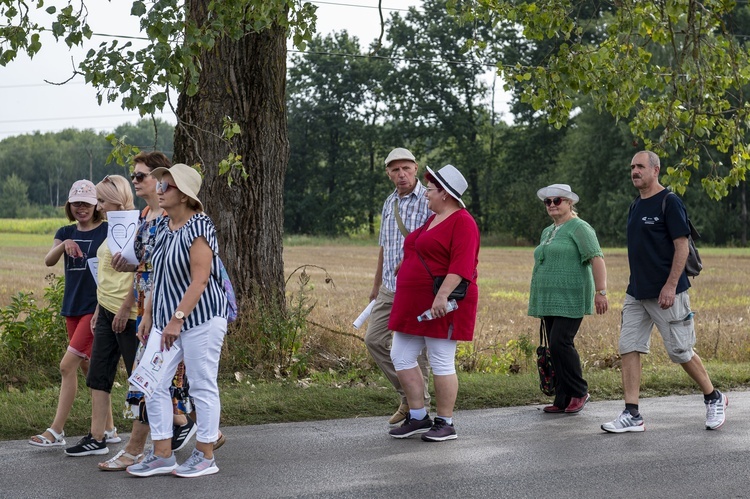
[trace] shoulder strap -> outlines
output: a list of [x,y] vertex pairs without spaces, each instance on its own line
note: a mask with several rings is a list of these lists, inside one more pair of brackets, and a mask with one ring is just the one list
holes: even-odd
[[[700,235],[690,219],[689,215],[685,214],[687,219],[690,231],[690,235],[694,241],[700,239]],[[662,204],[662,213],[665,213],[666,202],[667,198],[671,195],[676,195],[673,191],[669,191],[667,195],[664,198]]]
[[[432,279],[434,280],[434,277],[426,263],[420,254],[416,247],[416,241],[415,244],[415,251],[419,259],[425,268]],[[424,226],[422,226],[419,233],[417,237],[419,237],[419,236],[424,228]]]
[[393,206],[393,210],[396,220],[398,227],[400,231],[404,237],[408,236],[409,232],[406,228],[400,215],[399,210],[399,200],[398,195],[394,201]]

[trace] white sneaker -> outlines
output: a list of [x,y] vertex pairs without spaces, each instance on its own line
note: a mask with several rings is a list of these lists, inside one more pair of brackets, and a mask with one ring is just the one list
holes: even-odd
[[633,417],[628,410],[624,410],[619,417],[612,421],[601,425],[601,429],[607,432],[613,433],[634,432],[643,432],[645,429],[643,417],[639,414],[637,417]]
[[117,428],[113,426],[113,429],[108,431],[106,429],[104,433],[106,440],[106,442],[112,444],[121,443],[122,441],[121,437],[117,434]]
[[728,405],[728,397],[719,391],[719,398],[710,402],[703,401],[706,405],[706,421],[705,425],[707,430],[712,430],[719,429],[724,424],[726,416],[725,412]]

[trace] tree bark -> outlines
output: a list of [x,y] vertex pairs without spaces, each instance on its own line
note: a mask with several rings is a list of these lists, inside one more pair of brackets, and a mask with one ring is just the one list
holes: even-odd
[[[183,91],[179,96],[174,144],[174,161],[191,165],[200,163],[204,178],[199,196],[217,229],[222,259],[231,277],[241,305],[250,304],[256,299],[284,305],[283,230],[283,185],[289,154],[285,101],[286,69],[286,31],[278,25],[259,33],[246,34],[239,40],[224,38],[218,41],[213,50],[199,55],[201,69],[199,91],[191,97]],[[232,185],[228,185],[228,177],[218,175],[218,165],[231,151],[229,143],[222,138],[223,117],[231,117],[241,128],[241,135],[232,138],[232,148],[239,154],[249,176],[245,179],[237,172],[231,172]],[[206,20],[207,0],[188,0],[187,5],[188,16],[200,24]]]

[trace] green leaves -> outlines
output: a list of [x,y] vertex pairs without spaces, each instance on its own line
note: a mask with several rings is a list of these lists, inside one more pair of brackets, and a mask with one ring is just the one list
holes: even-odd
[[[585,3],[575,5],[565,0],[543,0],[524,2],[505,0],[480,0],[480,4],[488,10],[485,18],[494,14],[520,27],[526,39],[551,48],[537,66],[518,64],[501,66],[501,74],[519,88],[521,100],[544,114],[555,127],[565,126],[580,94],[589,95],[596,108],[628,121],[632,132],[663,156],[671,155],[672,170],[664,180],[682,193],[691,180],[690,170],[712,170],[713,155],[747,150],[749,133],[747,104],[744,96],[750,82],[750,60],[743,36],[736,38],[730,30],[748,16],[748,6],[720,0],[706,0],[700,3],[689,0],[622,0],[615,3],[616,7],[601,3],[592,8]],[[717,199],[722,197],[745,176],[747,161],[732,153],[732,167],[728,174],[710,176],[703,184],[704,190]],[[464,13],[482,15],[466,7]]]

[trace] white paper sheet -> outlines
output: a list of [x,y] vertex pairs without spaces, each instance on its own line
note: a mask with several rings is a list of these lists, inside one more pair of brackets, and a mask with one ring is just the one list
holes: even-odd
[[108,229],[107,245],[112,254],[121,253],[128,263],[137,265],[139,262],[135,254],[134,239],[138,224],[139,214],[139,210],[130,210],[126,211],[111,211],[107,213]]
[[364,323],[370,315],[375,302],[373,299],[368,305],[356,319],[353,323],[354,328],[359,329]]
[[152,328],[146,348],[139,364],[133,371],[128,381],[133,385],[147,397],[151,396],[166,374],[163,367],[171,361],[180,350],[178,346],[173,344],[169,350],[161,351],[161,342],[162,332],[156,328]]
[[96,284],[97,284],[98,287],[98,266],[99,260],[97,257],[95,257],[87,259],[87,263],[89,267],[89,269],[92,274]]

